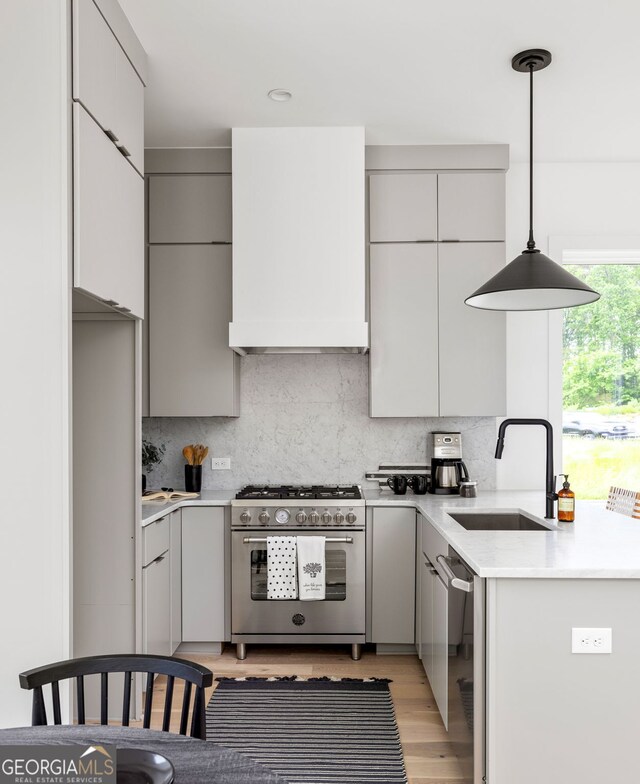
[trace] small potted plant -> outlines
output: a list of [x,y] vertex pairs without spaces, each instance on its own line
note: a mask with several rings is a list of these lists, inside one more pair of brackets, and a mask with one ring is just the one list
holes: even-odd
[[144,493],[146,489],[146,472],[152,472],[155,466],[161,462],[166,450],[165,443],[158,446],[143,438],[142,445],[142,466],[143,470],[142,479],[142,492]]

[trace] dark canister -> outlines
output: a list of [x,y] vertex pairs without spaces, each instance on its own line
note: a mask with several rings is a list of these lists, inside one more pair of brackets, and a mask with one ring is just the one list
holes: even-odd
[[202,465],[190,465],[188,464],[184,466],[185,470],[185,490],[188,492],[201,492],[202,476]]
[[395,475],[388,477],[387,482],[388,486],[392,489],[395,494],[402,495],[406,494],[408,483],[407,477],[403,475]]

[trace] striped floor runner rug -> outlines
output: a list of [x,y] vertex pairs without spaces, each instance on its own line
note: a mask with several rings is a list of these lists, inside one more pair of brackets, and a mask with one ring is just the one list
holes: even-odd
[[371,679],[360,680],[292,679],[221,679],[206,709],[207,739],[242,753],[274,771],[291,784],[406,784],[407,780],[392,700],[387,681]]

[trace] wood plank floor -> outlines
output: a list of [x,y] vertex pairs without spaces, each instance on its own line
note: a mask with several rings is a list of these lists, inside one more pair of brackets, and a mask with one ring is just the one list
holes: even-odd
[[[228,646],[221,655],[186,655],[182,657],[204,664],[213,671],[214,677],[221,676],[237,677],[249,676],[294,675],[302,676],[371,677],[389,678],[393,681],[390,685],[404,753],[406,768],[410,784],[462,784],[463,780],[458,761],[451,748],[420,661],[414,655],[377,655],[365,650],[360,661],[352,661],[346,646],[311,647],[261,646],[248,646],[248,658],[239,662],[235,657],[235,646]],[[163,683],[158,679],[153,700],[152,727],[160,729],[164,694]],[[177,725],[182,695],[176,686],[174,701],[174,718]]]

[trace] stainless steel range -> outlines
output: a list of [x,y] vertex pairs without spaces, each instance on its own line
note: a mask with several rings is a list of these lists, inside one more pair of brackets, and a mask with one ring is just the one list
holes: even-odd
[[[361,647],[365,640],[365,502],[358,486],[246,486],[232,502],[232,642],[236,643],[238,660],[246,658],[246,643],[350,643],[352,659],[359,659]],[[267,536],[326,536],[326,598],[320,601],[272,600],[267,599]]]

